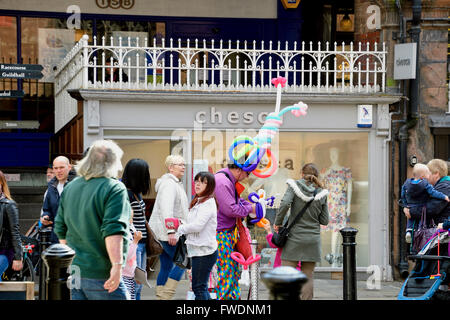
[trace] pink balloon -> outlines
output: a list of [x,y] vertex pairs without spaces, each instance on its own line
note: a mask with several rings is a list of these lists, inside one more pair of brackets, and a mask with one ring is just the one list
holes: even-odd
[[232,259],[239,263],[243,265],[245,265],[245,260],[242,254],[238,252],[232,252],[230,256],[231,256]]
[[249,257],[246,261],[245,259],[241,253],[237,252],[232,252],[230,256],[231,256],[231,258],[242,265],[243,265],[244,269],[247,269],[249,265],[258,261],[261,259],[261,256],[259,255]]

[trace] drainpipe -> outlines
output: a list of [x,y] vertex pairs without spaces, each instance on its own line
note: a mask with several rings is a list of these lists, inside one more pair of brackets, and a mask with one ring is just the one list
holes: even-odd
[[[399,195],[401,191],[401,184],[407,179],[407,165],[408,161],[407,156],[408,130],[412,128],[417,124],[419,113],[419,71],[420,35],[421,29],[420,25],[422,8],[421,4],[421,0],[413,0],[412,9],[413,13],[412,24],[410,31],[412,42],[417,42],[416,51],[416,78],[410,80],[410,97],[409,110],[405,116],[407,120],[405,124],[400,127],[398,136],[399,142]],[[399,206],[398,219],[398,225],[399,255],[398,264],[399,272],[402,277],[407,277],[409,273],[409,266],[407,260],[408,249],[404,238],[406,221],[403,212],[403,208]]]

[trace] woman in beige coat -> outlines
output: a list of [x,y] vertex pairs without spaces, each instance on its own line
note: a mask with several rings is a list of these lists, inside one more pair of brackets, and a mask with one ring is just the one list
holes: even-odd
[[164,250],[160,257],[160,271],[157,278],[156,298],[159,300],[170,300],[175,293],[180,279],[184,273],[184,269],[180,268],[173,263],[173,259],[178,239],[174,229],[167,229],[165,225],[165,219],[170,218],[175,218],[179,219],[181,223],[185,223],[188,211],[188,198],[180,180],[184,174],[185,170],[185,160],[180,156],[171,155],[167,157],[165,162],[168,172],[158,179],[155,185],[155,190],[157,194],[151,217],[150,216],[149,225],[162,245]]
[[[302,172],[302,179],[295,181],[291,179],[287,180],[288,188],[281,201],[280,207],[275,218],[274,226],[274,230],[278,231],[289,208],[291,209],[291,213],[289,217],[290,224],[308,201],[313,201],[300,219],[294,224],[289,233],[288,239],[282,251],[281,258],[281,265],[296,267],[301,260],[301,270],[308,278],[307,283],[303,286],[300,298],[303,300],[311,300],[313,297],[313,285],[314,269],[316,262],[320,262],[321,250],[320,225],[327,225],[329,219],[327,201],[328,190],[322,188],[322,186],[318,178],[319,172],[316,166],[311,163],[303,165]],[[314,197],[314,191],[316,191],[316,195]]]

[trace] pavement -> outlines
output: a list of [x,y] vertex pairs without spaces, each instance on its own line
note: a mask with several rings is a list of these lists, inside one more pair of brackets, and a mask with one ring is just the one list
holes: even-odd
[[[397,297],[403,282],[380,282],[380,289],[368,289],[366,281],[357,281],[357,300],[397,300]],[[343,300],[343,284],[342,280],[334,280],[316,279],[314,282],[314,300]],[[181,280],[173,300],[187,300],[187,293],[189,289],[189,280]],[[149,282],[152,286],[152,288],[144,287],[141,296],[141,300],[156,300],[155,295],[156,280],[149,280]],[[270,300],[269,291],[261,281],[258,288],[258,300]],[[241,297],[242,300],[247,300],[248,292],[248,287],[242,285],[241,290],[242,290]]]
[[[375,286],[365,280],[357,281],[356,297],[357,295],[357,300],[397,300],[397,296],[403,283],[399,281],[381,281]],[[314,279],[314,300],[343,300],[343,280],[319,279]],[[155,294],[157,270],[149,275],[149,283],[151,288],[144,286],[141,296],[141,300],[156,300]],[[174,300],[187,300],[187,292],[189,291],[190,283],[186,275],[185,275],[178,285]],[[264,283],[260,279],[258,286],[258,300],[270,300],[270,292]],[[247,300],[248,296],[248,286],[244,285],[241,285],[241,300]]]

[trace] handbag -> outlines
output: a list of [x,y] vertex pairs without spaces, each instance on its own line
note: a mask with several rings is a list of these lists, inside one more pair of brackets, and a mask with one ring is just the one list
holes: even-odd
[[146,248],[147,258],[158,256],[163,253],[163,249],[162,245],[158,240],[155,235],[153,231],[150,227],[148,223],[148,222],[145,223],[147,232],[146,244]]
[[237,240],[236,244],[235,245],[235,250],[243,255],[244,258],[247,259],[252,256],[253,256],[253,254],[250,242],[250,234],[248,229],[244,226],[241,218],[237,218],[236,224]]
[[288,221],[286,221],[285,225],[279,228],[278,232],[274,232],[272,238],[272,243],[279,248],[283,248],[288,238],[289,234],[289,232],[292,227],[302,216],[305,213],[307,209],[314,200],[314,198],[317,192],[317,188],[315,191],[314,189],[314,194],[313,199],[306,203],[302,209],[297,215],[289,226],[288,225]]
[[418,228],[413,233],[412,249],[417,252],[419,252],[425,245],[428,241],[435,233],[438,229],[434,222],[433,218],[429,226],[427,226],[426,221],[426,207],[424,206],[423,205],[421,219],[418,225]]
[[[162,255],[163,249],[162,244],[157,240],[156,236],[153,231],[150,227],[147,221],[145,221],[146,231],[147,231],[146,244],[146,248],[147,258],[155,257],[160,255],[161,253]],[[139,198],[138,196],[129,190],[128,191],[128,195],[130,200],[130,202],[132,198],[139,203],[140,203]]]
[[181,235],[178,240],[175,250],[173,261],[177,266],[183,269],[191,269],[191,259],[188,255],[187,251],[187,247],[185,243],[186,239],[185,235]]

